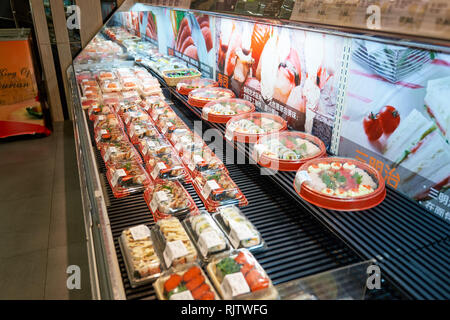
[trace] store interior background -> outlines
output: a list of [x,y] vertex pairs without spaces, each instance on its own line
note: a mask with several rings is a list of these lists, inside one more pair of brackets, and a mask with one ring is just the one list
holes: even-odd
[[[53,122],[47,113],[47,124],[53,131],[48,137],[35,137],[25,136],[0,139],[0,173],[3,178],[0,184],[1,191],[0,212],[0,240],[2,244],[0,251],[0,299],[91,299],[88,259],[84,230],[79,179],[76,158],[72,122],[70,118],[63,85],[59,85],[59,98],[63,117]],[[43,102],[48,100],[41,63],[29,0],[7,0],[0,3],[0,29],[32,28],[34,58],[36,62],[39,93]],[[50,0],[43,1],[57,83],[62,84],[61,72]],[[78,265],[81,271],[81,289],[68,290],[66,283],[68,275],[66,271],[69,265]],[[103,20],[98,22],[101,26],[118,6],[116,1],[93,0],[98,2]],[[79,30],[68,30],[72,59],[82,48]],[[64,8],[83,1],[64,1]]]

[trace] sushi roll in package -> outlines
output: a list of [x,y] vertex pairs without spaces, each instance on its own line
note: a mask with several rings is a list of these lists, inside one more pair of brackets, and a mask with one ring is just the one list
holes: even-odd
[[119,162],[111,164],[108,168],[106,175],[109,183],[111,187],[113,193],[116,198],[121,198],[129,195],[130,194],[142,191],[150,184],[150,179],[147,173],[140,163],[136,161],[128,161],[124,162]]
[[130,139],[133,144],[138,145],[142,140],[147,139],[155,139],[160,136],[160,133],[150,120],[135,120],[129,124],[127,128]]
[[196,247],[200,255],[201,262],[207,263],[210,262],[213,257],[230,251],[231,247],[226,237],[223,232],[218,226],[207,211],[204,210],[192,213],[186,217],[183,223],[184,226]]
[[152,135],[146,136],[139,138],[137,146],[142,155],[145,160],[149,160],[149,154],[155,154],[153,155],[164,154],[168,154],[173,150],[171,145],[167,139],[159,133],[155,127]]
[[161,259],[158,255],[152,238],[151,231],[146,225],[139,225],[124,230],[119,239],[119,244],[123,255],[128,276],[130,283],[133,288],[156,280],[161,274],[164,271]]
[[169,180],[183,180],[187,182],[191,182],[191,177],[182,163],[178,155],[174,149],[170,146],[170,152],[164,153],[148,152],[144,157],[146,168],[151,177],[154,181],[158,179]]
[[94,103],[90,105],[88,109],[88,115],[90,120],[93,121],[94,121],[96,116],[103,115],[105,116],[114,113],[114,108],[111,106],[98,103]]
[[129,142],[128,137],[122,128],[118,127],[106,127],[108,128],[94,129],[94,133],[95,141],[99,150],[101,150],[104,146],[106,144],[122,142]]
[[222,229],[227,236],[230,242],[235,249],[245,248],[253,252],[264,250],[266,247],[265,243],[260,234],[254,226],[236,206],[232,205],[218,208],[218,212],[213,214],[213,218]]
[[183,151],[182,160],[192,175],[194,175],[199,172],[213,172],[221,170],[227,171],[226,167],[220,159],[205,145],[202,149],[194,149],[193,151],[187,150]]
[[222,298],[226,300],[270,300],[279,299],[279,294],[266,273],[251,253],[245,249],[238,249],[227,256],[223,256],[215,258],[206,267],[207,272],[212,282]]

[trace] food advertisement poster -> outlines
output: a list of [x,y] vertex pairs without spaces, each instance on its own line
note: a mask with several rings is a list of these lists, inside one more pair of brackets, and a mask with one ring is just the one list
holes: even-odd
[[328,147],[330,146],[333,129],[339,83],[340,70],[345,39],[319,33],[305,31],[222,18],[216,18],[217,66],[216,78],[220,84],[233,90],[237,96],[253,102],[259,110],[275,113],[287,120],[289,125],[293,129],[314,134],[323,140]]
[[49,132],[44,123],[42,107],[37,98],[38,93],[34,70],[31,50],[28,38],[21,40],[4,40],[0,32],[0,134],[0,138],[16,135],[41,133],[48,134]]
[[353,40],[352,53],[341,128],[339,155],[353,157],[368,163],[380,171],[385,179],[386,184],[419,202],[433,213],[450,222],[450,131],[450,55],[411,48],[401,47],[360,40]]

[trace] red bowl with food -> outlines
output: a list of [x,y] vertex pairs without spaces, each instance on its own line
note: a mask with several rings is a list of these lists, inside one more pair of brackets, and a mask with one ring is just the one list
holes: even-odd
[[363,162],[348,158],[331,157],[327,158],[319,158],[311,160],[303,164],[297,172],[294,182],[294,188],[301,198],[317,206],[328,209],[343,211],[357,211],[366,210],[379,204],[384,200],[386,193],[384,180],[380,172]]
[[255,111],[255,106],[247,100],[232,98],[222,98],[208,103],[203,107],[202,112],[202,119],[210,122],[219,123],[227,123],[231,119],[239,115],[251,113]]
[[188,94],[188,103],[193,106],[202,108],[204,106],[209,102],[223,98],[234,98],[235,96],[234,92],[228,89],[219,87],[212,87],[208,88],[202,88],[196,89],[192,91]]
[[272,134],[259,138],[253,149],[253,159],[261,166],[280,171],[297,171],[301,165],[310,160],[326,156],[326,148],[323,142],[318,138],[312,135],[303,132],[289,131],[283,131],[281,132]]
[[183,95],[187,95],[193,90],[201,88],[218,87],[218,83],[212,79],[202,78],[194,78],[196,79],[191,79],[179,82],[176,87],[177,92]]
[[225,137],[227,140],[245,143],[256,143],[259,138],[274,133],[283,131],[287,129],[287,122],[279,116],[268,113],[250,113],[234,117],[227,122]]

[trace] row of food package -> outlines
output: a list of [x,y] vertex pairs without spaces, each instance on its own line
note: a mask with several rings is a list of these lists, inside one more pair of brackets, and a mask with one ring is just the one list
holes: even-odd
[[[260,235],[249,221],[245,217],[236,206],[219,207],[219,211],[212,215],[204,211],[189,215],[182,221],[174,217],[159,220],[151,230],[146,225],[140,225],[124,230],[119,240],[130,282],[133,287],[153,282],[156,293],[159,299],[207,300],[212,299],[265,299],[276,298],[277,294],[268,276],[253,256],[251,252],[264,248],[265,244]],[[209,278],[209,280],[201,267],[204,266]]]

